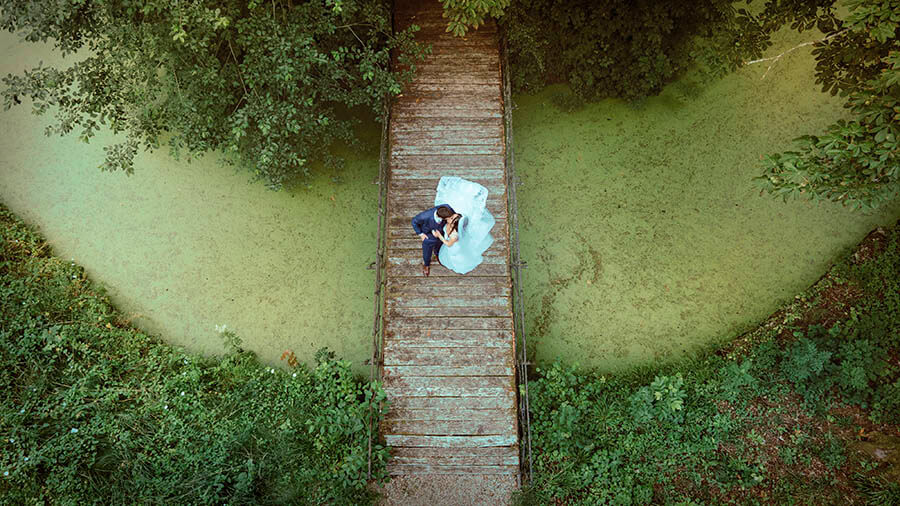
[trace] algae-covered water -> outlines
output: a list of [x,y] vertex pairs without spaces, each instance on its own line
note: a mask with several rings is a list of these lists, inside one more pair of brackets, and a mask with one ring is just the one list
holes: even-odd
[[[142,328],[199,353],[217,353],[225,348],[214,326],[223,324],[240,335],[246,348],[255,351],[266,363],[279,363],[282,352],[292,349],[299,358],[310,360],[318,347],[327,346],[362,370],[361,363],[371,355],[373,272],[366,269],[375,256],[377,186],[371,183],[377,177],[380,127],[363,132],[366,141],[362,153],[348,153],[346,168],[339,173],[344,182],[336,185],[327,173],[315,178],[308,190],[273,192],[250,180],[249,171],[237,172],[214,155],[189,163],[173,160],[165,150],[138,155],[134,175],[101,172],[97,167],[103,161],[103,147],[112,137],[103,133],[86,145],[74,137],[43,136],[43,128],[52,119],[32,116],[27,103],[0,114],[0,199],[28,222],[39,226],[57,254],[85,266],[90,277],[106,285],[113,301]],[[60,61],[45,47],[18,43],[17,38],[4,32],[0,38],[3,55],[0,74],[18,73],[39,61]]]
[[[514,139],[516,171],[524,182],[518,192],[522,258],[529,263],[524,273],[529,348],[535,349],[539,363],[560,357],[602,370],[619,370],[636,364],[669,360],[745,331],[815,281],[835,259],[877,225],[892,223],[900,216],[900,205],[872,214],[855,213],[835,204],[785,203],[757,193],[750,180],[760,173],[759,155],[792,148],[791,138],[819,131],[844,114],[840,101],[817,91],[810,52],[801,49],[781,59],[762,80],[768,66],[747,67],[721,81],[701,85],[688,77],[666,89],[662,95],[632,106],[613,99],[568,113],[572,102],[565,87],[554,87],[534,96],[515,96]],[[769,52],[774,54],[814,35],[790,35]]]
[[[816,131],[843,114],[839,102],[815,90],[809,53],[799,50],[782,59],[762,81],[763,66],[746,69],[719,82],[701,85],[687,78],[637,106],[610,100],[565,113],[566,89],[557,86],[535,96],[517,96],[514,117],[516,169],[525,183],[519,190],[523,258],[530,264],[525,272],[529,343],[541,361],[558,356],[607,370],[673,358],[746,329],[817,278],[831,262],[875,225],[894,221],[900,214],[898,206],[873,215],[855,214],[838,206],[780,202],[757,194],[750,186],[761,154],[789,147],[791,137]],[[365,269],[374,259],[378,127],[365,130],[363,150],[352,152],[337,184],[325,173],[314,178],[311,188],[273,193],[212,155],[191,163],[173,160],[163,151],[138,155],[134,176],[98,171],[108,133],[85,145],[73,137],[44,137],[43,128],[51,119],[32,116],[26,104],[0,114],[0,199],[29,222],[39,226],[57,253],[86,267],[90,276],[107,286],[114,302],[141,327],[197,352],[216,353],[224,349],[214,325],[226,324],[243,338],[245,346],[273,365],[287,349],[308,361],[319,347],[327,346],[363,370],[362,362],[371,355],[373,272]],[[6,33],[0,35],[0,74],[17,73],[39,61],[60,61],[46,47],[21,43]]]

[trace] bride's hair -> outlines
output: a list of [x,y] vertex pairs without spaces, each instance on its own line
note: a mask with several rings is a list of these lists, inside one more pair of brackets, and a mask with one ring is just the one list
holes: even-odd
[[448,236],[458,229],[458,227],[463,218],[463,215],[459,214],[457,219],[451,226],[451,228],[448,234]]

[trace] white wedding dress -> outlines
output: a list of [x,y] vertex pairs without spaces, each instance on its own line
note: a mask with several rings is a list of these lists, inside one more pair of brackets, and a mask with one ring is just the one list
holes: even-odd
[[463,216],[457,229],[458,241],[449,247],[445,245],[441,246],[438,255],[441,265],[457,273],[464,274],[472,270],[483,261],[483,253],[489,248],[493,241],[490,231],[494,225],[496,220],[486,208],[488,190],[480,184],[454,176],[445,176],[440,179],[434,205],[447,204],[457,213]]

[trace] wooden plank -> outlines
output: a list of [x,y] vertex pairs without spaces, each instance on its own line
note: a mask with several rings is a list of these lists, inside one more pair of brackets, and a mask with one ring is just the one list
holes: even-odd
[[502,170],[505,162],[502,155],[414,155],[391,155],[390,160],[392,168],[415,167],[431,167],[454,168],[464,169],[467,168],[482,168],[489,167]]
[[[405,156],[403,163],[399,162],[392,167],[390,173],[391,180],[412,179],[435,179],[439,181],[442,176],[457,176],[472,180],[488,181],[490,186],[501,186],[505,191],[505,171],[502,165],[492,164],[494,154],[470,155],[457,155],[461,156],[471,156],[469,167],[449,166],[442,165],[442,155],[433,156],[436,160],[430,164],[427,160],[421,160],[410,155],[396,154],[397,157]],[[474,159],[475,155],[482,160]]]
[[456,293],[448,296],[415,296],[393,295],[386,299],[386,304],[389,308],[399,310],[417,308],[430,308],[450,306],[459,307],[479,308],[499,306],[504,308],[509,302],[509,296],[480,296]]
[[510,330],[500,329],[428,329],[424,330],[414,329],[405,330],[401,329],[393,333],[390,338],[386,338],[384,346],[404,346],[408,348],[423,347],[510,347],[513,343],[513,334]]
[[416,409],[441,409],[445,410],[464,409],[487,409],[508,408],[514,405],[514,400],[510,401],[509,397],[415,397],[398,395],[389,398],[391,409],[397,408]]
[[[502,276],[496,277],[477,277],[473,278],[467,277],[461,277],[443,280],[441,281],[441,285],[451,287],[460,287],[462,290],[472,286],[481,286],[494,284],[506,286],[511,286],[511,280]],[[401,286],[419,286],[417,285],[429,286],[435,284],[427,279],[405,278],[398,278],[396,279],[387,279],[387,284],[392,287]]]
[[511,446],[517,444],[517,438],[515,434],[494,435],[480,436],[433,436],[411,435],[399,435],[385,434],[385,440],[388,446],[397,447],[438,447],[453,448],[507,446]]
[[473,347],[397,348],[388,346],[384,351],[383,361],[385,366],[394,365],[401,365],[405,366],[414,365],[420,366],[425,365],[467,366],[476,364],[489,365],[499,365],[514,366],[512,349],[499,349],[495,347],[480,347]]
[[496,283],[473,285],[454,285],[439,283],[407,283],[401,284],[393,283],[391,279],[387,284],[386,294],[388,298],[439,297],[473,297],[477,298],[496,297],[508,297],[512,294],[508,283]]
[[392,122],[390,127],[391,131],[414,130],[421,129],[422,131],[433,130],[470,130],[481,127],[490,127],[500,131],[503,129],[502,120],[494,118],[456,118],[454,119],[435,119],[423,120],[413,124],[402,122]]
[[396,147],[400,144],[420,143],[437,144],[478,144],[503,146],[502,137],[502,129],[495,126],[486,126],[464,129],[430,128],[426,126],[404,130],[393,129],[391,133],[392,147]]
[[[513,366],[493,365],[451,366],[439,365],[441,366],[383,366],[383,377],[396,377],[417,376],[421,377],[436,376],[509,376],[513,374]],[[510,342],[502,343],[502,348],[507,349],[510,347]],[[400,341],[396,344],[404,344],[406,341]]]
[[394,120],[415,122],[420,119],[439,118],[443,119],[450,118],[502,118],[502,112],[496,108],[490,107],[488,108],[475,108],[459,110],[451,109],[424,108],[422,109],[400,109],[392,111],[391,115]]
[[420,143],[394,143],[391,150],[391,154],[401,155],[503,155],[503,146],[497,143],[493,144],[484,143],[480,144],[469,143],[451,144],[444,141],[427,141]]
[[[516,417],[516,407],[508,407],[506,408],[484,409],[446,409],[424,408],[417,409],[411,408],[398,408],[390,409],[385,417],[385,420],[504,420],[515,421]],[[468,455],[471,453],[466,452],[454,453]]]
[[388,310],[388,315],[393,318],[402,314],[417,317],[498,317],[510,314],[511,310],[508,304],[500,306],[474,307],[429,307],[397,308],[392,308]]
[[391,434],[420,435],[470,435],[474,436],[489,435],[499,435],[515,432],[515,422],[511,420],[385,420],[381,426],[383,432]]
[[397,466],[420,465],[461,466],[518,466],[520,456],[516,455],[499,457],[485,456],[419,456],[391,455],[391,465]]
[[476,84],[493,85],[499,87],[501,83],[500,76],[492,73],[479,75],[471,75],[453,74],[449,75],[445,74],[429,74],[418,76],[413,82],[414,85],[429,84],[439,84],[443,85],[450,84]]
[[511,314],[504,317],[490,318],[421,318],[399,317],[386,320],[385,325],[385,336],[392,337],[413,329],[417,331],[440,330],[507,330],[512,331],[513,325]]
[[[422,311],[418,310],[410,311],[410,315],[415,315],[419,317],[442,317],[457,316],[461,317],[472,316],[505,316],[500,313],[500,308],[494,308],[493,310],[475,311],[468,313],[461,309],[442,311]],[[506,265],[481,264],[465,275],[470,276],[509,276],[509,271]],[[396,265],[390,266],[386,269],[389,276],[406,277],[418,277],[423,276],[421,263],[417,265]],[[433,262],[430,268],[430,278],[437,278],[461,276],[462,275],[451,271]],[[401,316],[396,311],[390,316],[394,318]]]
[[441,474],[450,475],[477,475],[481,476],[500,475],[516,475],[518,472],[518,466],[455,466],[433,465],[406,465],[388,464],[387,468],[387,473],[392,476]]

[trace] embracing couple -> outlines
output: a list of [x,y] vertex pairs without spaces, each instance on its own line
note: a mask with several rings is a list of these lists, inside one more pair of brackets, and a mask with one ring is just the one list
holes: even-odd
[[439,264],[457,273],[464,274],[470,271],[483,261],[482,255],[494,240],[489,233],[496,220],[486,208],[487,189],[480,184],[457,177],[444,177],[440,178],[435,199],[435,206],[415,216],[412,220],[412,227],[422,241],[423,263],[423,275],[429,276],[432,257],[436,257]]

